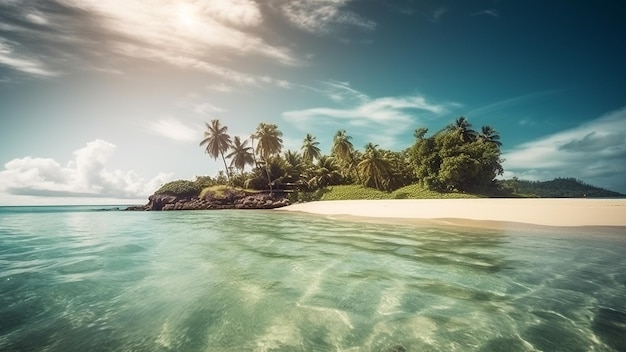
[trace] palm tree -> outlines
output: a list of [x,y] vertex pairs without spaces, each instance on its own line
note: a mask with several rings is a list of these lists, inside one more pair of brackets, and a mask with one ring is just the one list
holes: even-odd
[[243,176],[244,169],[246,165],[254,165],[253,148],[247,146],[248,140],[245,140],[242,142],[239,136],[235,136],[231,148],[232,152],[225,157],[232,158],[231,163],[231,167],[234,167],[240,170]]
[[321,151],[318,146],[319,142],[316,141],[316,137],[312,136],[311,134],[307,134],[303,141],[302,149],[302,155],[303,159],[307,162],[312,163],[314,159],[319,159],[321,155]]
[[338,184],[341,180],[341,174],[338,166],[334,158],[324,155],[319,158],[317,164],[313,166],[312,172],[313,176],[309,179],[308,184],[310,188],[322,188],[330,185],[334,185]]
[[200,146],[206,145],[205,152],[216,160],[218,156],[221,156],[223,160],[228,179],[230,182],[230,176],[223,153],[229,150],[231,143],[230,137],[227,133],[227,126],[221,126],[220,121],[217,119],[211,121],[211,124],[205,122],[207,129],[204,133],[204,139],[200,142]]
[[495,129],[490,126],[482,126],[481,132],[478,136],[478,140],[488,143],[492,143],[499,147],[503,145],[500,141],[500,137],[498,133]]
[[282,148],[282,132],[278,128],[276,124],[260,123],[254,135],[257,140],[257,148],[256,152],[265,162],[271,155],[279,154]]
[[462,116],[461,116],[451,125],[449,127],[450,130],[455,132],[459,134],[459,139],[460,137],[461,142],[466,143],[471,142],[475,140],[478,133],[471,128],[472,126],[468,119]]
[[[347,135],[345,130],[340,130],[336,132],[333,138],[333,145],[331,151],[331,155],[335,157],[338,161],[342,163],[348,168],[347,172],[349,175],[354,167],[356,158],[355,157],[355,150],[353,145],[351,141],[352,137]],[[356,171],[357,178],[359,183],[361,182],[358,170]]]
[[278,128],[276,124],[260,123],[253,137],[257,140],[257,147],[256,152],[261,158],[265,165],[268,182],[270,189],[270,193],[272,190],[272,183],[269,169],[268,168],[268,160],[270,156],[280,153],[282,146],[282,132]]
[[352,137],[347,135],[345,130],[338,130],[334,136],[333,140],[333,144],[331,154],[337,157],[340,161],[348,162],[354,149],[353,145],[351,141]]
[[378,146],[371,143],[367,143],[363,159],[358,165],[358,169],[365,178],[364,184],[367,185],[373,183],[375,187],[380,190],[384,190],[387,189],[390,182],[389,178],[391,177],[391,165],[389,161],[385,159],[381,153],[377,148]]
[[297,183],[301,177],[304,172],[304,168],[303,159],[301,155],[296,152],[289,150],[284,153],[285,168],[286,178],[287,182],[293,183]]

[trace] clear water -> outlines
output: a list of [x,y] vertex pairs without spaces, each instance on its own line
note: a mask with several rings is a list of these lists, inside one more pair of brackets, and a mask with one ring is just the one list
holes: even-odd
[[626,228],[530,228],[526,230],[486,230],[358,223],[298,214],[267,211],[144,212],[94,211],[95,207],[55,207],[20,208],[0,207],[0,351],[455,351],[626,351]]

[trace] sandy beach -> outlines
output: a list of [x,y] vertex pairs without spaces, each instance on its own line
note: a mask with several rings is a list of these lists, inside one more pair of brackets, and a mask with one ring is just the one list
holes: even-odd
[[413,200],[363,200],[321,201],[295,204],[280,209],[280,211],[294,211],[325,215],[374,218],[398,221],[419,221],[483,227],[493,227],[494,222],[518,223],[549,226],[626,226],[626,199],[417,199]]

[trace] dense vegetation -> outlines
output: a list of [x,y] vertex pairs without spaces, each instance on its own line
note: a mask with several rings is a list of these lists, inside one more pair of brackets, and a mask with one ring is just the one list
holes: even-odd
[[456,192],[441,192],[425,189],[421,186],[417,184],[413,184],[395,190],[391,192],[386,192],[371,188],[366,187],[359,185],[348,185],[330,186],[320,191],[316,199],[323,200],[368,199],[438,199],[445,198],[449,199],[464,198],[476,198],[478,195]]
[[[215,179],[207,177],[195,182],[206,183],[203,187],[221,183],[244,188],[261,190],[289,189],[302,193],[319,195],[330,186],[345,185],[362,186],[351,189],[372,189],[380,191],[381,198],[388,198],[392,192],[406,186],[417,184],[423,192],[430,190],[441,192],[467,192],[486,191],[496,186],[494,178],[502,173],[499,135],[493,128],[485,125],[480,133],[473,130],[468,120],[463,117],[428,138],[426,128],[416,129],[414,144],[401,151],[386,150],[372,143],[366,144],[363,150],[355,149],[350,137],[345,130],[337,131],[334,136],[330,155],[323,154],[315,136],[308,134],[304,137],[301,151],[283,150],[282,133],[275,124],[261,123],[250,138],[242,141],[239,137],[232,138],[227,134],[228,129],[216,119],[207,124],[204,139],[199,143],[213,159],[220,158],[226,167],[225,172],[220,172]],[[252,171],[245,171],[249,165]],[[225,162],[230,158],[230,166]],[[367,198],[375,193],[369,192]]]
[[586,197],[592,198],[597,197],[624,197],[624,195],[619,193],[600,188],[587,184],[582,181],[571,178],[559,178],[549,181],[529,181],[513,178],[513,179],[497,181],[501,184],[502,189],[511,193],[528,197],[555,198]]
[[181,197],[186,197],[190,198],[198,196],[202,190],[202,186],[197,182],[185,180],[177,180],[165,184],[156,191],[155,194],[159,194],[176,196]]
[[496,180],[496,176],[503,174],[500,137],[495,129],[489,126],[483,126],[480,131],[475,131],[465,117],[460,117],[445,128],[429,136],[426,128],[415,129],[413,144],[400,151],[385,150],[372,143],[365,144],[363,151],[356,149],[346,131],[341,129],[334,134],[330,155],[323,154],[315,136],[306,133],[300,151],[283,150],[282,133],[275,124],[261,123],[249,139],[231,138],[226,127],[216,120],[206,124],[206,130],[200,144],[213,159],[220,159],[226,169],[218,173],[216,177],[200,176],[194,181],[178,180],[165,185],[155,193],[192,197],[214,194],[218,196],[226,191],[225,184],[232,190],[251,192],[255,190],[289,191],[292,201],[347,199],[461,198],[481,196],[524,197],[618,197],[623,195],[588,185],[573,179],[557,179],[546,182],[535,182],[519,180]]

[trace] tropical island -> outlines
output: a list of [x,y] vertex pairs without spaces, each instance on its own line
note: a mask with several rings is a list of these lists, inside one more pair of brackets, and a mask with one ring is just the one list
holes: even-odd
[[544,182],[520,180],[516,178],[508,180],[496,180],[503,173],[500,135],[495,128],[486,125],[476,132],[467,118],[461,116],[446,127],[429,136],[427,128],[416,128],[413,144],[400,151],[385,150],[370,142],[361,150],[356,149],[346,131],[341,129],[335,133],[329,155],[323,154],[315,136],[306,134],[300,151],[283,150],[282,133],[276,124],[260,123],[249,139],[242,140],[238,135],[231,139],[226,126],[216,119],[206,124],[206,131],[199,145],[215,160],[221,159],[225,171],[219,171],[215,177],[197,176],[195,180],[177,180],[165,184],[152,195],[147,205],[128,208],[132,210],[188,210],[211,209],[271,209],[302,202],[322,200],[401,199],[515,198],[573,198],[623,197],[622,194],[589,185],[571,178],[560,178]]

